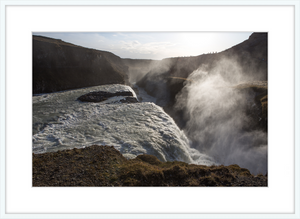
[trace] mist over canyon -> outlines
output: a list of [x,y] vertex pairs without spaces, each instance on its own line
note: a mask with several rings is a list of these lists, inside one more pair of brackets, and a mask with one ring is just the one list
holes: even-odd
[[[162,161],[179,160],[190,163],[213,165],[228,165],[235,164],[248,169],[254,174],[267,174],[268,153],[267,128],[268,94],[267,33],[253,33],[246,41],[218,53],[212,53],[189,57],[174,57],[161,60],[123,59],[110,52],[86,48],[59,40],[40,36],[33,36],[33,152],[40,153],[68,148],[71,143],[75,147],[109,143],[128,157],[137,156],[144,153],[154,155]],[[137,99],[137,103],[128,103],[121,98],[108,99],[101,103],[83,103],[76,99],[80,96],[90,92],[105,91],[113,92],[130,91]],[[85,130],[88,130],[88,138]]]

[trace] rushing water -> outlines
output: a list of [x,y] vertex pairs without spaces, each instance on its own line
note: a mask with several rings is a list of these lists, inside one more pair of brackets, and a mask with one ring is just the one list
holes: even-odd
[[[121,85],[105,85],[93,87],[33,96],[33,153],[42,153],[66,149],[87,147],[96,144],[113,146],[121,152],[126,158],[133,158],[140,154],[150,154],[154,155],[163,161],[170,161],[177,160],[192,163],[210,165],[214,164],[213,160],[209,156],[202,154],[196,150],[189,147],[189,141],[183,132],[177,126],[171,117],[166,114],[162,108],[151,102],[142,102],[130,104],[118,102],[125,97],[113,97],[105,101],[98,103],[82,102],[77,100],[78,96],[94,91],[106,91],[110,92],[125,91],[131,91],[136,98],[135,92],[129,86]],[[155,101],[145,94],[143,100],[146,101],[150,100]],[[140,90],[140,95],[143,95],[143,90]]]

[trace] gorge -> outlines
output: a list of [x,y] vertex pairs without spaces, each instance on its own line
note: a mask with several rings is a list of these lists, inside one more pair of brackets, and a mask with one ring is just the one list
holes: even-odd
[[[153,155],[161,162],[174,162],[179,161],[192,164],[211,166],[212,165],[236,165],[249,170],[251,174],[267,174],[267,122],[268,102],[267,33],[253,33],[247,40],[222,52],[189,57],[178,57],[159,60],[123,59],[109,52],[86,48],[55,39],[39,36],[33,36],[33,149],[34,157],[74,148],[84,149],[93,145],[105,145],[114,146],[126,159],[135,159],[143,154]],[[107,92],[117,94],[101,98],[101,101],[82,101],[81,96],[92,93]],[[129,95],[124,96],[119,93],[124,92]]]

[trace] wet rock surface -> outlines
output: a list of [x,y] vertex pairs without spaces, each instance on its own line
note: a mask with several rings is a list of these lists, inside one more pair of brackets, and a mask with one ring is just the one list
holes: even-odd
[[[126,98],[125,98],[124,102],[129,101],[127,102],[133,101],[132,99],[134,98],[135,100],[137,99],[132,96],[134,95],[132,93],[128,91],[124,91],[112,93],[104,91],[100,91],[96,92],[91,92],[87,94],[81,96],[76,100],[79,100],[83,102],[101,102],[106,100],[109,98],[117,96],[127,96],[128,98]],[[128,97],[132,97],[133,98],[130,98]]]
[[124,103],[135,103],[140,102],[134,97],[127,97],[125,98],[120,100],[119,102]]
[[37,154],[33,154],[33,173],[32,178],[34,187],[47,186],[149,186],[226,186],[224,187],[235,186],[251,187],[260,186],[267,186],[268,177],[261,174],[254,176],[248,170],[237,165],[223,166],[209,166],[190,164],[178,161],[168,162],[162,162],[152,155],[140,155],[133,159],[128,160],[117,150],[112,146],[100,146],[94,145],[86,148],[67,150],[51,153]]

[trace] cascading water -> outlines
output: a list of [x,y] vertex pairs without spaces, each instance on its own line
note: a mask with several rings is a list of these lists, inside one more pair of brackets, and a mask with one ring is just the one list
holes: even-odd
[[[177,100],[176,105],[177,109],[184,110],[186,118],[185,132],[192,142],[192,147],[212,157],[220,163],[224,165],[236,164],[243,168],[247,168],[252,174],[267,174],[268,141],[267,132],[260,128],[258,124],[262,119],[262,111],[259,107],[262,103],[260,102],[262,97],[258,98],[262,93],[266,96],[267,85],[267,81],[256,81],[249,76],[244,74],[235,62],[227,59],[223,59],[213,68],[208,71],[201,67],[190,74],[182,90],[177,96]],[[266,119],[265,123],[261,122],[264,127],[268,126]],[[236,89],[241,87],[249,89]],[[260,89],[265,91],[259,91]]]
[[[135,93],[129,86],[121,85],[104,85],[100,86],[54,93],[38,95],[33,97],[33,152],[38,153],[51,152],[59,150],[85,147],[93,145],[112,145],[122,153],[126,158],[133,158],[140,154],[150,154],[154,155],[163,161],[172,161],[177,160],[192,163],[207,165],[215,164],[212,158],[189,147],[189,141],[183,132],[177,126],[171,117],[166,114],[162,108],[150,102],[141,102],[132,104],[122,103],[118,102],[125,97],[113,97],[100,103],[82,102],[77,100],[78,97],[84,94],[95,91],[105,91],[109,92],[128,91],[132,92],[134,97],[136,97]],[[150,100],[145,97],[144,100]]]

